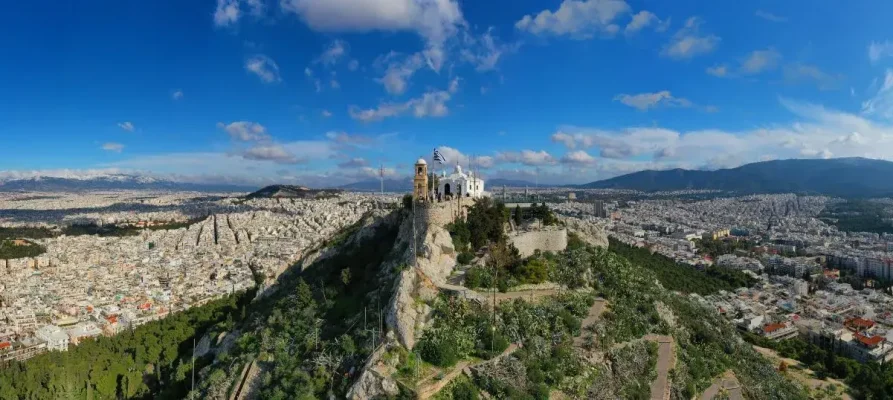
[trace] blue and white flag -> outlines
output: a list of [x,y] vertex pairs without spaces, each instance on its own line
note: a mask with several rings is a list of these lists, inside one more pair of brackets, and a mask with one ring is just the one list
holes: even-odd
[[447,161],[443,155],[435,148],[434,151],[433,156],[433,160],[439,163],[439,164],[443,164],[447,162]]

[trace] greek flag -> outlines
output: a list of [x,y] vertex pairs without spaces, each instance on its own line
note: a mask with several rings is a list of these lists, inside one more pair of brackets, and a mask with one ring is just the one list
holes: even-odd
[[443,155],[435,148],[434,151],[433,156],[433,160],[439,163],[439,164],[443,164],[447,162],[447,161]]

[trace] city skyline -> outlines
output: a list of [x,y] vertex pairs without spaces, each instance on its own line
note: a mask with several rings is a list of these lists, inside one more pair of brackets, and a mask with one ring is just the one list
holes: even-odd
[[209,0],[184,4],[178,2],[95,4],[44,7],[38,2],[11,5],[0,31],[0,48],[12,62],[0,66],[0,83],[5,89],[0,105],[1,178],[33,176],[37,173],[80,176],[114,171],[213,183],[288,183],[319,186],[378,179],[380,164],[389,178],[404,178],[413,160],[437,147],[451,164],[474,154],[477,166],[487,178],[534,179],[562,184],[590,182],[644,169],[732,167],[766,159],[858,156],[893,160],[893,34],[883,21],[893,4],[854,4],[844,10],[803,2],[706,5],[613,0],[514,2],[509,6],[447,0],[282,0]]

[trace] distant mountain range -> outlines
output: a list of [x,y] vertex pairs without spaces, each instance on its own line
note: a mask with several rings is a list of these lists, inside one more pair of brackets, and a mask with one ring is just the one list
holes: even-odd
[[628,189],[643,191],[661,191],[699,189],[721,190],[742,193],[794,193],[817,194],[845,197],[880,197],[893,196],[893,162],[862,158],[838,158],[834,159],[795,159],[760,162],[748,164],[735,168],[710,171],[677,169],[660,171],[649,170],[637,172],[579,186],[583,188],[605,188]]
[[16,179],[0,180],[0,191],[30,191],[63,192],[97,190],[158,190],[212,192],[252,192],[257,187],[231,184],[213,184],[178,182],[145,176],[118,174],[110,174],[85,177],[52,177],[38,176]]

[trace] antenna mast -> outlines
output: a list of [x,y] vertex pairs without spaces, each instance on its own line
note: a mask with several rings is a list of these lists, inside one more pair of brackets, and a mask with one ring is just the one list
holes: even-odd
[[384,186],[383,181],[384,175],[383,164],[380,164],[380,169],[379,174],[380,172],[380,179],[381,193],[383,196],[384,192]]

